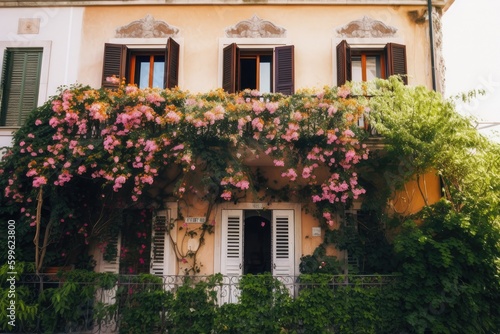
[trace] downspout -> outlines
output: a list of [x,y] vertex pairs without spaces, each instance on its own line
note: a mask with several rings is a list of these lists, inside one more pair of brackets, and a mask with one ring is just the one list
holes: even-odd
[[432,15],[432,0],[428,0],[427,3],[428,7],[427,12],[428,10],[429,31],[430,43],[430,50],[431,64],[432,84],[432,88],[435,92],[436,90],[436,78],[434,48],[433,30]]

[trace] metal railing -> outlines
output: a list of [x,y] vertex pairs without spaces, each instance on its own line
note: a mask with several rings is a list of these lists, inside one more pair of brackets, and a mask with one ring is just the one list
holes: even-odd
[[[55,274],[23,274],[17,284],[18,289],[23,291],[23,298],[38,303],[38,311],[49,317],[53,315],[56,319],[62,305],[57,306],[55,302],[58,298],[65,298],[65,292],[74,293],[72,299],[68,298],[68,302],[65,306],[69,315],[58,320],[53,320],[53,327],[49,331],[53,333],[117,333],[120,322],[120,308],[128,307],[130,299],[134,293],[156,291],[162,289],[174,293],[181,287],[187,284],[194,286],[199,283],[207,283],[208,289],[216,294],[216,302],[219,306],[226,303],[237,303],[241,294],[240,283],[243,276],[226,276],[220,275],[214,280],[215,275],[207,276],[184,276],[180,275],[158,276],[122,275],[110,276],[111,280],[106,282],[93,280],[83,281],[66,280],[63,276],[59,276]],[[291,276],[269,276],[262,282],[270,287],[275,286],[276,282],[286,289],[292,297],[297,297],[301,290],[327,286],[334,291],[339,288],[353,286],[365,288],[381,287],[390,284],[396,280],[398,276],[390,275],[347,275],[321,276],[320,280],[311,275]],[[41,319],[36,319],[27,325],[20,324],[12,332],[25,333],[39,333],[48,331],[46,325]],[[106,313],[106,306],[117,306],[112,312]],[[157,310],[162,314],[166,315],[168,310]],[[47,293],[45,298],[38,298]]]

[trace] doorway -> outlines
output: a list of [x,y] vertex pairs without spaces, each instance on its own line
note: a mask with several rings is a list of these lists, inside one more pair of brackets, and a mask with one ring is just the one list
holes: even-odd
[[244,247],[243,258],[244,256],[244,269],[243,274],[261,274],[272,271],[272,226],[272,211],[244,210],[244,242],[243,240]]

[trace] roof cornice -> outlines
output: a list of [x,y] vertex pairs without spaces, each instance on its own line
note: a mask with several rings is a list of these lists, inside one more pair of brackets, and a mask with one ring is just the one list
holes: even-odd
[[[0,7],[15,7],[19,8],[36,7],[77,7],[100,6],[122,6],[145,5],[374,5],[378,6],[389,5],[403,5],[414,6],[416,5],[427,6],[427,0],[92,0],[88,1],[78,0],[43,0],[39,1],[21,0],[16,1],[12,0],[0,0]],[[432,0],[434,6],[447,9],[452,4],[454,0]]]

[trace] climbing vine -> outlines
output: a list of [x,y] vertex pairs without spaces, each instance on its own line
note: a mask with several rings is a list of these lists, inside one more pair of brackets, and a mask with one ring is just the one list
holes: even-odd
[[[119,90],[94,89],[84,86],[76,85],[65,88],[30,115],[25,124],[15,135],[13,145],[4,157],[1,167],[4,188],[3,201],[19,210],[21,223],[45,233],[45,241],[53,237],[52,226],[64,222],[66,234],[79,234],[84,243],[88,243],[95,235],[91,232],[92,224],[82,224],[76,203],[62,203],[61,215],[56,221],[41,214],[43,208],[55,202],[49,198],[54,191],[80,193],[83,186],[81,180],[97,186],[100,190],[95,194],[110,208],[161,206],[161,201],[168,197],[180,200],[193,193],[210,203],[209,208],[221,201],[237,201],[248,193],[254,193],[258,186],[254,172],[246,164],[247,159],[268,156],[294,191],[307,188],[311,202],[346,203],[366,192],[359,184],[355,165],[368,158],[368,149],[362,142],[364,132],[358,126],[358,122],[369,110],[365,96],[369,94],[367,86],[326,87],[318,91],[305,90],[291,96],[267,94],[246,90],[238,94],[228,94],[219,89],[205,94],[193,94],[180,90],[139,89],[135,86],[122,86]],[[44,252],[48,243],[43,241],[36,246]],[[207,231],[211,222],[208,218],[200,237]],[[86,204],[83,198],[77,205]],[[44,262],[37,254],[38,263]]]

